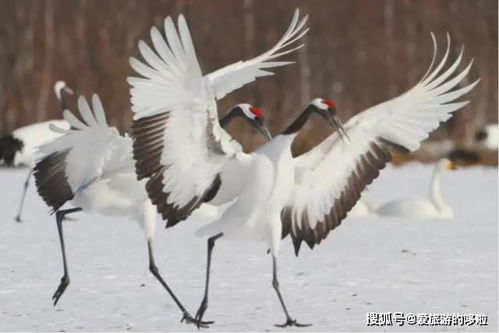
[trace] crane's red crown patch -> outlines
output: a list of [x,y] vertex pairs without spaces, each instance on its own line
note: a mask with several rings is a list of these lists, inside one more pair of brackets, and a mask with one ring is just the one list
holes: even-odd
[[250,107],[249,110],[256,116],[262,118],[264,117],[264,113],[262,109],[255,107]]
[[323,99],[322,103],[323,103],[327,105],[331,108],[335,109],[336,108],[336,104],[333,100]]

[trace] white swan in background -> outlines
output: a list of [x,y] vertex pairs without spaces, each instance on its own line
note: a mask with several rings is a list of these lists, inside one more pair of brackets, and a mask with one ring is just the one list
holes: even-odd
[[455,165],[447,158],[443,158],[438,161],[435,166],[431,183],[429,197],[428,199],[399,199],[391,201],[381,206],[377,210],[377,215],[382,216],[418,218],[431,217],[442,218],[454,218],[454,213],[452,207],[445,203],[442,197],[440,189],[440,175],[443,169],[455,169]]

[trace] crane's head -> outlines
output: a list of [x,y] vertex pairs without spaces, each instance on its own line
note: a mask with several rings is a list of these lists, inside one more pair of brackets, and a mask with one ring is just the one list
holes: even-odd
[[4,164],[8,166],[13,166],[15,163],[15,158],[17,153],[22,151],[24,145],[22,141],[16,138],[12,134],[8,134],[0,137],[0,165]]
[[234,117],[241,117],[250,123],[250,125],[256,129],[262,134],[269,140],[273,139],[272,138],[267,128],[264,124],[264,113],[262,109],[253,106],[247,103],[241,103],[233,107],[226,116],[230,119]]
[[54,85],[54,92],[58,100],[61,101],[62,99],[62,93],[64,92],[71,95],[75,92],[63,81],[56,81],[56,82]]
[[341,121],[337,118],[336,113],[336,103],[332,100],[325,99],[319,98],[314,98],[310,103],[308,107],[310,111],[318,114],[328,122],[332,126],[337,129],[341,139],[348,138],[348,136],[342,125]]

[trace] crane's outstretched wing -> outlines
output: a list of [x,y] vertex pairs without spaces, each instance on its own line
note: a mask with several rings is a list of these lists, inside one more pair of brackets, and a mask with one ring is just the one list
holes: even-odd
[[252,59],[244,61],[240,61],[224,67],[206,75],[205,78],[211,88],[216,99],[220,99],[229,93],[253,81],[257,78],[275,74],[267,70],[271,68],[287,65],[293,63],[289,61],[272,61],[275,59],[295,51],[302,47],[303,43],[293,47],[289,47],[305,35],[310,30],[306,26],[308,15],[300,19],[299,14],[299,9],[297,8],[294,13],[292,20],[287,30],[278,42],[272,48],[260,55]]
[[130,62],[133,69],[144,78],[130,77],[128,81],[132,87],[130,91],[134,118],[132,133],[134,140],[134,157],[136,161],[136,171],[139,179],[148,178],[146,188],[149,197],[163,218],[168,220],[168,227],[188,217],[191,212],[215,194],[220,184],[219,173],[225,160],[241,151],[240,145],[234,141],[219,126],[215,100],[206,89],[187,24],[184,18],[181,14],[178,20],[178,32],[170,16],[163,21],[166,40],[155,26],[151,30],[151,37],[155,52],[142,41],[139,42],[139,49],[147,65],[132,58]]
[[120,136],[116,128],[108,127],[103,107],[100,100],[95,93],[92,97],[92,109],[83,97],[79,98],[78,103],[79,111],[83,121],[74,116],[68,109],[63,112],[64,119],[70,124],[71,129],[64,129],[54,126],[50,127],[53,131],[64,134],[54,140],[39,147],[39,151],[42,156],[36,164],[34,174],[38,191],[46,203],[55,211],[57,210],[76,193],[104,175],[110,170],[115,170],[121,168],[133,168],[131,147],[132,143],[130,138]]
[[180,15],[178,21],[178,32],[171,18],[167,18],[164,23],[165,39],[156,28],[151,28],[151,38],[155,51],[141,41],[138,46],[146,64],[131,58],[131,66],[142,78],[130,77],[132,109],[134,113],[133,135],[134,139],[134,157],[136,161],[136,170],[139,178],[149,178],[146,187],[149,196],[163,218],[168,220],[167,226],[172,226],[188,217],[192,211],[215,196],[221,184],[220,174],[226,161],[242,153],[241,146],[220,127],[216,107],[216,99],[264,74],[262,69],[286,64],[269,61],[292,50],[282,51],[301,36],[296,32],[298,16],[294,17],[291,28],[280,42],[267,53],[239,66],[234,65],[228,66],[226,70],[203,77],[197,59],[191,36],[184,17]]
[[[419,83],[407,92],[393,99],[372,107],[350,119],[344,126],[349,139],[342,140],[335,132],[319,145],[307,153],[295,158],[296,173],[295,182],[291,197],[282,212],[283,237],[290,233],[297,255],[302,241],[306,242],[311,248],[322,241],[332,229],[338,226],[359,198],[362,191],[379,175],[379,171],[391,160],[390,148],[403,151],[413,151],[419,148],[421,142],[442,122],[450,118],[453,112],[465,106],[469,101],[456,102],[455,100],[472,90],[477,84],[478,80],[461,88],[456,88],[467,75],[471,67],[472,62],[461,72],[449,79],[461,62],[463,51],[447,69],[443,70],[449,54],[450,40],[448,39],[447,51],[438,66],[433,70],[433,61],[427,73]],[[436,43],[432,34],[435,49],[434,60],[436,53]]]

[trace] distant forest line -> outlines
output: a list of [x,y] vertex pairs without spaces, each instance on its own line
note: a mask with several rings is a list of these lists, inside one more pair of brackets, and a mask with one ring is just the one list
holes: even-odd
[[[249,102],[264,109],[270,130],[275,135],[315,96],[336,100],[340,118],[345,120],[368,107],[400,94],[418,82],[430,63],[432,52],[431,31],[437,36],[441,53],[445,48],[446,32],[450,33],[452,40],[451,54],[455,55],[465,46],[462,68],[473,58],[474,64],[468,80],[481,78],[481,82],[468,97],[472,102],[430,137],[437,140],[448,138],[463,146],[471,141],[476,130],[484,124],[497,121],[497,0],[317,0],[305,1],[273,0],[213,0],[209,1],[165,0],[138,1],[134,0],[2,0],[0,15],[0,134],[40,120],[61,118],[51,86],[57,80],[64,80],[79,94],[89,95],[94,92],[101,95],[110,123],[123,130],[129,130],[131,123],[129,95],[126,77],[132,74],[128,61],[130,56],[138,56],[138,39],[150,40],[149,31],[153,25],[160,26],[166,16],[185,15],[190,26],[198,56],[205,73],[239,60],[251,58],[271,47],[286,29],[296,6],[309,17],[310,33],[303,39],[306,45],[296,53],[285,57],[297,64],[277,69],[275,75],[258,81],[228,96],[219,103],[219,112],[223,113],[236,103]],[[300,136],[295,149],[306,150],[332,130],[317,120],[312,122]],[[243,122],[236,122],[227,129],[250,150],[261,144],[264,140]],[[74,110],[76,98],[71,98],[70,105]]]

